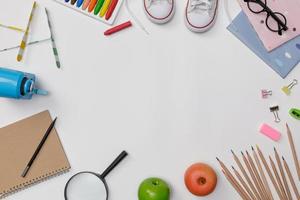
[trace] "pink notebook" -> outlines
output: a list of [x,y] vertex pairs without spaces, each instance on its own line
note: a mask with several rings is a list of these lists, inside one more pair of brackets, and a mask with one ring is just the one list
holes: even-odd
[[[267,13],[263,12],[259,14],[256,14],[250,11],[247,4],[244,0],[238,0],[239,4],[251,23],[268,52],[271,51],[286,42],[292,39],[300,34],[300,0],[266,0],[268,7],[274,12],[280,12],[286,17],[288,30],[281,32],[284,34],[280,35],[276,32],[273,32],[268,29],[265,23],[267,17]],[[263,1],[265,0],[260,0]]]

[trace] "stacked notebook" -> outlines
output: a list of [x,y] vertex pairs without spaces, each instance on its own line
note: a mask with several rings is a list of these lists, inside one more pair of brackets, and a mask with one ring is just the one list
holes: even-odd
[[[244,0],[239,0],[239,2],[243,11],[237,15],[237,16],[228,27],[228,30],[232,33],[255,53],[259,57],[284,79],[289,73],[300,61],[300,19],[300,13],[299,11],[300,3],[295,0],[287,0],[283,2],[278,0],[267,0],[267,5],[276,12],[277,11],[284,13],[287,19],[288,31],[284,31],[282,37],[275,32],[271,32],[262,21],[266,19],[266,13],[256,14],[250,12]],[[279,7],[284,2],[285,7]]]
[[71,168],[55,128],[53,128],[49,136],[25,178],[21,177],[22,172],[39,144],[52,120],[48,111],[45,111],[7,126],[0,129],[0,156],[1,160],[0,171],[0,198],[6,197],[8,195],[16,192],[32,185],[46,180],[52,177],[68,171]]

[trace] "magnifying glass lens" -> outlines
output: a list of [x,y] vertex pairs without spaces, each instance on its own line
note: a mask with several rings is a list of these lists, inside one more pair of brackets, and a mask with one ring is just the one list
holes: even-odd
[[66,193],[67,191],[67,196],[68,200],[106,200],[107,192],[106,194],[106,189],[104,184],[99,177],[91,173],[81,173],[83,174],[79,174],[72,179],[69,184]]

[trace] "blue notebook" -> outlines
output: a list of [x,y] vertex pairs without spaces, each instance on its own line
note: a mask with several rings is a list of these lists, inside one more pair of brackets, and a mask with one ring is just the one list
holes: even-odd
[[284,79],[294,67],[299,63],[300,59],[300,36],[297,37],[289,41],[277,48],[270,52],[267,51],[249,21],[246,15],[242,12],[238,14],[238,15],[227,28],[233,34],[249,48],[276,72]]

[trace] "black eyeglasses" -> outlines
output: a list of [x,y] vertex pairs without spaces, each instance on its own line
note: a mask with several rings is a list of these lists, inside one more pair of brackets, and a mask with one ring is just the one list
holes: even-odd
[[247,2],[248,8],[250,11],[256,14],[261,14],[259,13],[265,12],[267,13],[267,17],[266,18],[265,23],[268,29],[273,32],[277,32],[280,35],[282,35],[282,31],[287,31],[288,29],[287,24],[287,20],[285,16],[282,13],[278,12],[273,12],[267,5],[267,1],[265,0],[244,0],[244,2]]

